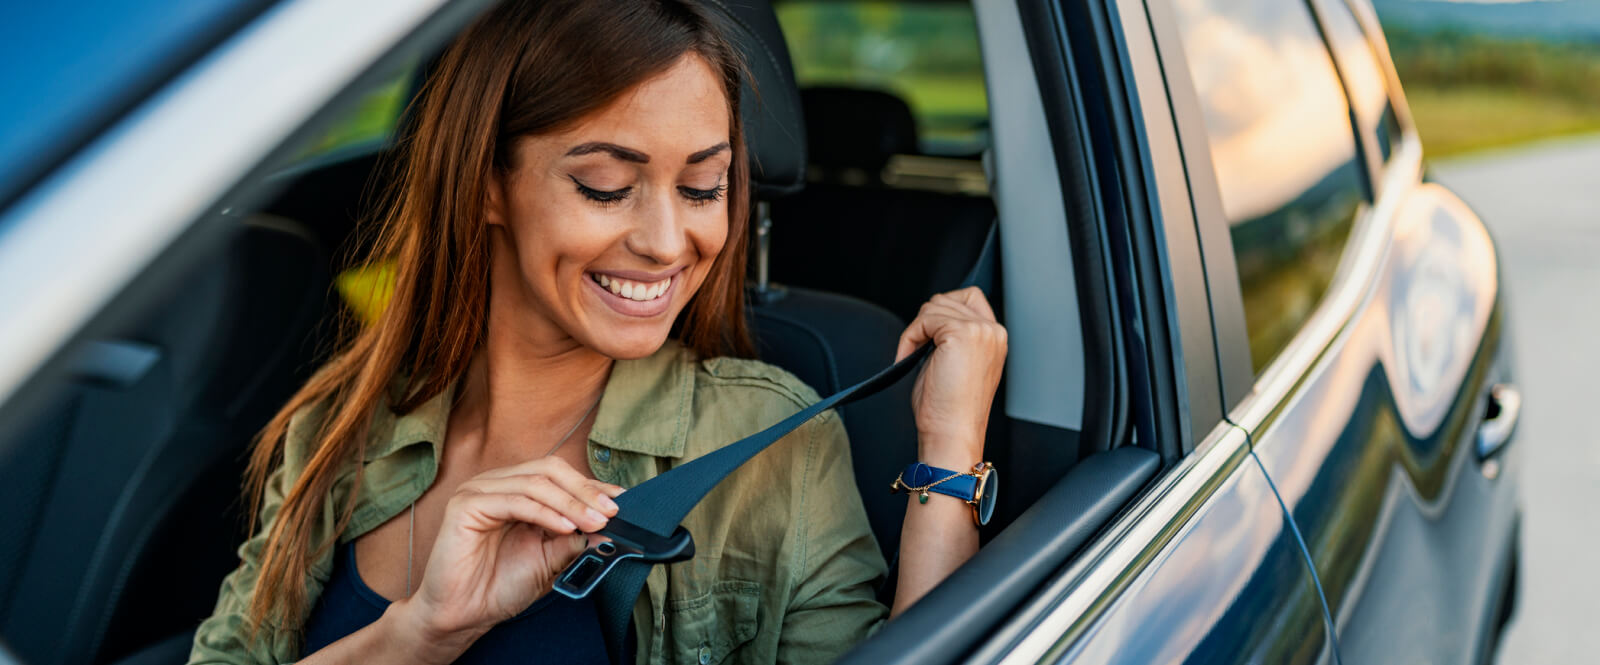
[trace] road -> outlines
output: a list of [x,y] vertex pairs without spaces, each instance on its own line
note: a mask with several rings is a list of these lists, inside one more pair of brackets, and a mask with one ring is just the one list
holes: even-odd
[[1471,205],[1489,225],[1500,250],[1504,286],[1510,291],[1508,314],[1525,406],[1517,436],[1524,462],[1520,481],[1522,508],[1522,584],[1518,611],[1500,649],[1501,664],[1600,662],[1600,504],[1600,376],[1600,183],[1600,136],[1545,144],[1433,164],[1434,175]]

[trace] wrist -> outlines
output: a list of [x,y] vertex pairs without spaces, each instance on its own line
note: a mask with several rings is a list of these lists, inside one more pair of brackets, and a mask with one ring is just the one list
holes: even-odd
[[960,499],[970,507],[972,520],[978,527],[989,523],[995,507],[995,496],[998,490],[998,475],[990,463],[982,462],[965,469],[950,469],[922,460],[908,465],[896,478],[891,485],[891,491],[896,493],[904,491],[915,497],[918,504],[927,504],[931,492]]
[[919,435],[918,460],[929,465],[959,471],[966,471],[983,461],[983,437],[979,435],[970,435],[963,437],[953,437],[926,435]]
[[424,663],[452,663],[481,635],[482,631],[445,629],[434,624],[432,611],[427,610],[414,596],[391,603],[380,618],[378,623],[383,627],[384,643],[395,646],[395,650]]

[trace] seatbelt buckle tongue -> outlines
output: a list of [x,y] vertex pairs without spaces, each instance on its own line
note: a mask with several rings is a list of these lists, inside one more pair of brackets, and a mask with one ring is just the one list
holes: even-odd
[[552,586],[554,590],[572,599],[582,599],[598,587],[608,573],[621,561],[635,559],[648,563],[671,563],[688,560],[694,556],[695,550],[692,534],[680,524],[670,536],[663,537],[618,518],[613,518],[596,534],[608,537],[609,541],[591,546],[559,575]]

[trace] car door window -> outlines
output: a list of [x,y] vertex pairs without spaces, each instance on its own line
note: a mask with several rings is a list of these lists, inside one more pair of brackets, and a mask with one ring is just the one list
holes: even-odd
[[1277,0],[1179,0],[1175,5],[1185,58],[1201,103],[1210,152],[1238,268],[1253,368],[1257,374],[1278,355],[1316,308],[1333,277],[1356,214],[1366,195],[1346,98],[1333,63],[1307,5]]
[[775,5],[793,56],[797,82],[802,86],[842,85],[885,90],[907,101],[916,120],[920,152],[933,155],[976,155],[987,146],[988,113],[975,15],[967,3],[918,3],[846,2],[803,0]]
[[1387,162],[1392,152],[1393,145],[1399,142],[1401,134],[1400,126],[1395,114],[1376,47],[1363,31],[1349,5],[1343,0],[1314,0],[1317,4],[1328,41],[1337,59],[1342,77],[1363,134],[1374,137],[1379,150],[1380,162]]

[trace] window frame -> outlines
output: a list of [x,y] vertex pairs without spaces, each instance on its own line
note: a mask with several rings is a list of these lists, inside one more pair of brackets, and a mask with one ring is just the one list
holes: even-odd
[[1379,61],[1378,53],[1353,10],[1345,0],[1306,0],[1323,42],[1325,50],[1329,55],[1344,93],[1356,140],[1358,157],[1365,165],[1364,178],[1370,201],[1375,201],[1378,195],[1378,187],[1385,163],[1394,157],[1394,145],[1387,161],[1382,155],[1378,135],[1380,129],[1382,110],[1375,114],[1356,105],[1352,90],[1353,85],[1349,73],[1355,64],[1342,55],[1334,32],[1329,26],[1331,21],[1336,20],[1330,13],[1344,10],[1354,20],[1362,41],[1358,48],[1368,50],[1379,67],[1378,75],[1384,87],[1383,96],[1393,107],[1390,85]]
[[1353,15],[1365,41],[1364,46],[1372,51],[1384,83],[1389,107],[1395,116],[1401,138],[1398,144],[1391,146],[1391,153],[1388,160],[1375,160],[1371,174],[1374,201],[1381,200],[1389,181],[1389,172],[1398,165],[1401,145],[1408,143],[1420,143],[1412,115],[1396,70],[1377,14],[1370,0],[1326,0],[1330,2],[1342,2],[1344,8]]

